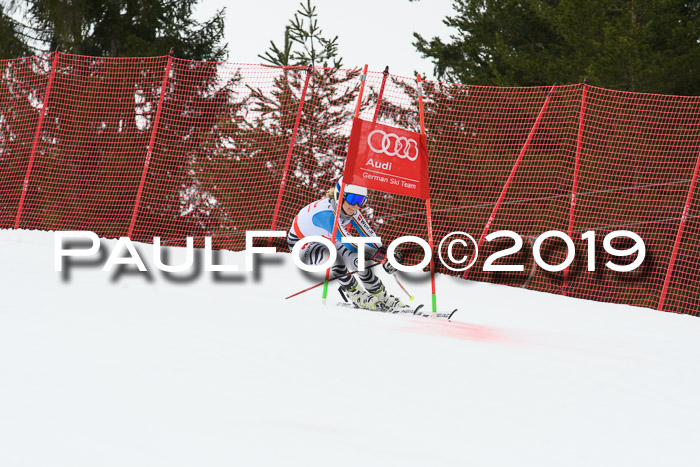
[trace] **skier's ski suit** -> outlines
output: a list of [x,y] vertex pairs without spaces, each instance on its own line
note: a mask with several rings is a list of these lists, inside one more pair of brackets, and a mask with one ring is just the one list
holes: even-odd
[[[372,237],[377,236],[358,209],[353,215],[346,215],[341,208],[336,236],[334,243],[338,253],[337,258],[331,270],[332,277],[338,277],[339,284],[347,289],[354,286],[356,282],[354,275],[342,276],[349,272],[358,270],[358,251],[357,246],[351,243],[344,243],[339,240],[343,237],[357,236]],[[287,238],[290,251],[301,238],[308,236],[321,236],[330,240],[335,220],[336,202],[329,198],[323,198],[308,205],[301,209],[295,218],[289,231]],[[300,253],[301,261],[309,265],[316,265],[324,263],[330,257],[326,246],[318,242],[310,242],[303,247]],[[357,274],[367,291],[373,293],[379,291],[382,287],[382,283],[370,268]],[[383,245],[379,242],[367,244],[364,250],[368,259]],[[347,228],[351,225],[357,234],[350,234]]]

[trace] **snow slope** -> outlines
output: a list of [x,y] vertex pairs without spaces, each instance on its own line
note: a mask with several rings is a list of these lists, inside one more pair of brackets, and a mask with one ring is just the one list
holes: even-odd
[[[149,280],[143,273],[116,274],[100,271],[101,265],[70,267],[68,277],[53,270],[53,232],[0,230],[0,467],[190,466],[524,466],[697,466],[700,433],[700,319],[696,318],[439,277],[438,307],[460,306],[453,323],[320,305],[320,289],[286,301],[282,298],[313,283],[292,265],[287,254],[264,262],[258,275],[201,273],[181,282],[154,270]],[[429,282],[408,280],[406,286],[428,304]],[[220,261],[241,264],[242,253],[226,253]],[[144,257],[151,257],[151,245],[138,245]],[[172,264],[182,258],[182,250],[172,249]],[[385,283],[399,292],[392,279]]]

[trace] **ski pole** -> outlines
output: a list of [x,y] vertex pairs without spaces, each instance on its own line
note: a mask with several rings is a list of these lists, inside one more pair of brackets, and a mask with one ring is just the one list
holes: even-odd
[[409,301],[413,301],[415,297],[409,293],[399,280],[397,276],[394,274],[392,274],[400,288],[404,291],[409,298]]
[[[288,299],[296,296],[313,289],[322,285],[327,281],[323,281],[305,289],[291,295],[284,299]],[[349,276],[360,271],[352,271],[340,276],[338,276],[328,279],[328,283],[336,279]],[[371,265],[364,269],[370,269],[382,263],[376,263]]]

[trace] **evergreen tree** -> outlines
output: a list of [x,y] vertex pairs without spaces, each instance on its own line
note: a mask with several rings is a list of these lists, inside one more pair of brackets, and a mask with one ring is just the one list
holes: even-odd
[[271,93],[260,89],[252,89],[251,106],[257,116],[251,127],[255,139],[265,139],[276,149],[270,169],[280,176],[293,130],[300,99],[307,73],[311,73],[301,119],[297,134],[294,155],[289,176],[297,183],[288,183],[287,190],[304,194],[311,190],[319,194],[325,192],[333,180],[340,175],[347,148],[347,137],[339,130],[351,120],[359,89],[359,83],[351,84],[359,75],[359,70],[341,70],[342,62],[339,54],[336,36],[331,39],[325,37],[318,25],[318,15],[314,6],[307,0],[294,15],[285,30],[284,44],[279,48],[273,41],[269,50],[259,57],[271,64],[284,67],[276,78]]
[[[194,1],[180,2],[154,1],[59,1],[31,2],[29,21],[46,31],[42,39],[66,52],[118,56],[161,54],[159,57],[134,59],[128,62],[83,55],[63,55],[59,62],[30,185],[23,224],[41,228],[89,228],[107,236],[124,235],[130,219],[158,104],[167,58],[162,56],[174,45],[182,58],[215,60],[224,58],[226,49],[216,44],[223,34],[222,10],[208,23],[199,24],[190,19]],[[217,63],[174,59],[163,101],[161,118],[134,234],[136,238],[200,236],[215,229],[221,213],[214,193],[203,186],[195,165],[211,158],[220,134],[217,128],[229,105],[230,90],[234,83],[220,83]],[[34,94],[43,98],[52,60],[33,60],[12,68],[11,92],[8,99],[22,102],[33,93],[25,90],[19,77],[33,83],[32,74],[38,74],[40,87]],[[2,108],[0,115],[15,115]],[[29,150],[26,144],[16,152]]]
[[444,22],[456,31],[448,42],[438,38],[427,40],[417,33],[414,45],[423,55],[433,60],[439,79],[472,84],[511,86],[581,82],[586,75],[594,85],[623,90],[683,94],[700,94],[700,1],[668,0],[591,0],[584,2],[573,0],[454,0],[455,14],[446,18]]
[[219,235],[221,230],[231,226],[230,212],[233,217],[247,215],[244,209],[236,210],[229,198],[236,183],[245,177],[239,172],[234,180],[228,177],[228,169],[233,165],[231,139],[240,144],[238,127],[240,123],[239,112],[244,102],[235,94],[242,76],[236,71],[223,83],[216,63],[175,60],[164,103],[157,143],[154,149],[154,161],[149,168],[149,180],[153,180],[150,192],[144,198],[139,216],[139,224],[151,230],[138,232],[147,238],[166,232],[169,238],[179,240],[182,246],[186,235],[201,239],[197,246],[202,246],[201,237]]
[[226,45],[221,45],[224,27],[224,9],[218,10],[213,17],[201,24],[192,18],[193,10],[199,0],[24,0],[29,15],[27,21],[43,43],[46,50],[59,49],[68,53],[99,56],[154,56],[167,54],[170,49],[174,48],[178,57],[193,60],[221,61],[227,57]]
[[[318,26],[316,9],[307,1],[294,16],[285,30],[284,42],[280,48],[273,41],[269,50],[261,57],[277,71],[272,89],[248,87],[249,96],[239,89],[240,75],[226,89],[219,91],[227,113],[219,114],[216,124],[207,126],[209,132],[202,132],[186,167],[191,178],[188,189],[180,192],[180,197],[188,199],[187,214],[203,223],[202,230],[215,238],[214,247],[238,248],[242,246],[243,232],[260,228],[269,224],[277,198],[283,170],[294,128],[302,91],[308,75],[309,80],[285,192],[291,198],[302,200],[309,196],[309,191],[324,193],[333,178],[338,176],[348,141],[338,130],[350,120],[359,87],[348,85],[360,72],[317,67],[312,65],[342,66],[337,49],[337,37],[328,40]],[[278,225],[288,222],[283,212]],[[195,143],[190,138],[185,144]]]
[[[185,236],[202,237],[216,231],[227,218],[216,187],[226,183],[215,179],[228,154],[221,135],[235,125],[233,118],[242,104],[231,99],[241,75],[234,73],[226,83],[220,79],[217,63],[173,59],[165,91],[158,128],[154,128],[167,56],[132,60],[128,62],[86,56],[64,55],[61,59],[51,95],[49,110],[42,129],[43,137],[38,148],[23,225],[45,229],[89,229],[108,237],[125,235],[130,222],[150,140],[154,131],[156,136],[132,239],[148,241],[156,235],[183,245]],[[72,89],[70,93],[54,91],[57,89]]]
[[300,2],[300,8],[294,15],[289,24],[285,29],[285,36],[282,50],[271,40],[270,50],[258,56],[270,64],[282,66],[317,66],[342,68],[342,60],[338,55],[337,35],[331,39],[324,37],[323,32],[318,25],[316,7],[311,4],[311,0],[307,0],[305,4]]
[[27,55],[31,55],[32,51],[27,42],[27,38],[23,32],[23,26],[11,16],[15,6],[13,2],[0,4],[0,60],[15,58]]

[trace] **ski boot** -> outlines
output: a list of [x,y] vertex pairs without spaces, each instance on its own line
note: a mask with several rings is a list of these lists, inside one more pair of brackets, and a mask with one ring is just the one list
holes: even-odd
[[376,298],[377,302],[377,306],[384,310],[391,311],[397,311],[403,309],[407,307],[399,298],[387,293],[385,286],[382,284],[380,290],[371,294]]
[[357,283],[357,282],[348,288],[342,287],[340,289],[341,293],[346,299],[348,301],[352,303],[358,308],[370,310],[378,310],[378,304],[377,297],[367,292]]

